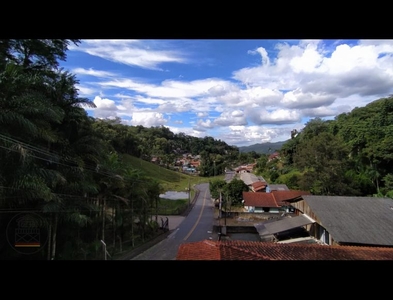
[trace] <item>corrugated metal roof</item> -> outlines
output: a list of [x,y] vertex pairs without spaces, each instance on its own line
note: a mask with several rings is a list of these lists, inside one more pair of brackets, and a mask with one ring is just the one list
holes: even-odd
[[288,185],[282,184],[269,184],[269,189],[270,191],[277,190],[288,190],[290,189],[286,186]]
[[255,226],[260,236],[270,235],[285,231],[291,229],[298,227],[301,227],[316,222],[305,215],[301,215],[293,217],[289,217],[271,222],[265,222],[257,224]]
[[321,224],[331,235],[336,242],[343,243],[356,243],[372,245],[380,245],[393,246],[393,199],[389,198],[365,197],[327,196],[304,195],[302,197],[321,222]]
[[241,173],[240,175],[240,179],[244,181],[246,185],[250,185],[254,182],[259,181],[259,179],[255,174],[249,173],[245,172],[247,173]]

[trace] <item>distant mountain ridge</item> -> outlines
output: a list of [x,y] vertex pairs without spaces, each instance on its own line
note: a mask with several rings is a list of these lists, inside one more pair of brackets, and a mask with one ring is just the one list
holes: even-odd
[[281,142],[269,143],[271,142],[264,143],[260,143],[248,146],[246,146],[238,147],[240,152],[246,153],[254,151],[259,154],[267,154],[272,153],[277,150],[280,150],[283,144],[284,144],[288,141],[279,141]]

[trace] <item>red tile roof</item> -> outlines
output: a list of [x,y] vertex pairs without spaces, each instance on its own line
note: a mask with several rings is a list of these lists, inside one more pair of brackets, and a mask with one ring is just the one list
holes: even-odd
[[306,191],[292,190],[287,191],[285,190],[276,190],[269,193],[243,192],[243,198],[245,206],[266,207],[280,207],[284,205],[284,201],[288,200],[295,199],[304,195],[311,195],[311,193]]
[[302,196],[303,195],[311,195],[311,193],[306,191],[294,190],[288,190],[290,191],[284,190],[275,190],[271,192],[273,194],[276,201],[279,206],[280,206],[284,205],[283,201],[295,199]]
[[269,154],[268,160],[271,160],[279,157],[281,155],[277,152],[272,153],[270,156]]
[[272,193],[263,193],[247,192],[243,192],[243,194],[244,206],[265,207],[279,207],[276,202],[274,198]]
[[266,187],[267,185],[267,183],[263,181],[257,181],[252,183],[252,188],[257,189],[262,187]]
[[281,244],[270,242],[246,241],[240,241],[236,240],[230,241],[214,241],[206,240],[204,241],[180,244],[176,260],[393,260],[393,248],[383,247],[366,247],[344,246],[330,246],[315,244]]
[[177,259],[181,260],[185,258],[186,260],[190,259],[195,260],[220,260],[220,251],[219,246],[213,241],[206,240],[202,242],[187,243],[180,245],[177,255]]

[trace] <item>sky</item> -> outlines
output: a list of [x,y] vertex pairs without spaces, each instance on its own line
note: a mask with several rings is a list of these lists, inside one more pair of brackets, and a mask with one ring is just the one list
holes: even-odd
[[95,118],[120,118],[123,124],[134,126],[139,125],[146,127],[165,126],[174,132],[202,138],[209,136],[233,146],[241,147],[260,143],[284,141],[290,138],[292,129],[301,130],[309,120],[315,118],[332,119],[339,114],[349,112],[356,107],[362,107],[373,101],[393,94],[393,40],[281,40],[237,39],[228,40],[216,39],[174,39],[108,40],[82,40],[78,46],[70,45],[65,62],[61,62],[61,66],[74,74],[78,80],[79,96],[87,98],[95,103],[96,109],[85,108],[89,115]]

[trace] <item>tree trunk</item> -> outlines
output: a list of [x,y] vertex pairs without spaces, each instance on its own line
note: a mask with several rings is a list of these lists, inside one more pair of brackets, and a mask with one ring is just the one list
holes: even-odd
[[122,240],[121,235],[118,236],[119,240],[119,252],[122,253]]
[[134,249],[134,217],[133,204],[133,200],[131,200],[131,232],[132,246]]
[[[106,200],[105,202],[105,197],[103,197],[102,214],[102,228],[101,239],[104,243],[105,241],[105,214],[106,216],[105,210]],[[106,257],[106,248],[104,245],[103,257],[104,261]]]
[[104,242],[105,240],[105,196],[102,200],[103,204],[102,202],[102,229],[101,238]]
[[112,218],[113,234],[113,250],[115,253],[116,241],[116,224],[115,220],[117,211],[116,206],[113,209]]
[[48,235],[48,243],[47,256],[47,260],[50,260],[51,256],[51,251],[52,235],[52,214],[51,212],[49,218]]
[[55,217],[53,229],[52,246],[51,260],[54,260],[56,253],[56,237],[57,233],[58,219],[58,213],[55,213]]

